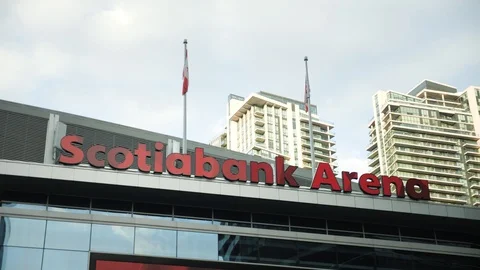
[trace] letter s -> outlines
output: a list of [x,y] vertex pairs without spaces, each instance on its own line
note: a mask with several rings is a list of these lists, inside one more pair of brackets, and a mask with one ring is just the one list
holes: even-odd
[[79,136],[73,135],[67,135],[62,138],[60,144],[62,149],[67,153],[71,154],[71,156],[67,156],[62,153],[59,158],[59,162],[63,164],[74,165],[80,164],[84,157],[84,155],[83,150],[73,144],[74,143],[83,144],[83,138]]

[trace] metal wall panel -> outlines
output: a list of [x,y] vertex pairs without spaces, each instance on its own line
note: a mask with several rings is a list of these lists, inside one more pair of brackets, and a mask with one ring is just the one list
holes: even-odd
[[0,159],[14,160],[43,163],[44,149],[45,149],[46,133],[48,119],[28,115],[0,110]]

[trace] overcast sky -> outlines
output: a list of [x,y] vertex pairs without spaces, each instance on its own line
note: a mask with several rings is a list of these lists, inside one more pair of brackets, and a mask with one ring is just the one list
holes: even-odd
[[426,78],[455,86],[461,91],[470,85],[480,85],[480,0],[369,1],[365,0],[339,1],[263,0],[221,1],[191,0],[159,1],[31,0],[0,0],[0,98],[63,111],[172,135],[182,137],[182,98],[183,38],[189,39],[190,89],[188,96],[188,115],[189,139],[206,143],[220,132],[225,122],[227,96],[231,93],[243,96],[261,90],[302,100],[304,88],[304,55],[309,56],[310,79],[313,103],[318,105],[321,118],[334,122],[340,169],[365,171],[367,166],[368,122],[373,115],[371,97],[376,91],[391,89],[405,93]]

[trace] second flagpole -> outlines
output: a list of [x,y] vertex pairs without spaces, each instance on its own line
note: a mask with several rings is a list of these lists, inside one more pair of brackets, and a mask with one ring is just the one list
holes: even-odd
[[308,58],[306,55],[304,59],[305,63],[306,73],[306,78],[308,90],[307,108],[308,108],[309,128],[310,143],[311,159],[312,175],[312,179],[314,178],[315,174],[315,163],[316,165],[313,145],[314,145],[313,137],[312,124],[312,119],[311,112],[312,110],[310,105],[311,91],[309,82],[308,71]]
[[[185,92],[183,96],[183,105],[184,109],[183,116],[183,135],[182,152],[183,154],[187,154],[187,92]],[[187,39],[184,39],[184,43],[185,57],[185,61],[187,61]],[[184,81],[185,79],[185,74],[184,75]],[[184,72],[185,73],[185,69]]]

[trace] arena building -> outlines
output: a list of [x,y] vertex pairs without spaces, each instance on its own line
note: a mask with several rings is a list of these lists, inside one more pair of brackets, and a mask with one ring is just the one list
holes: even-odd
[[394,177],[344,172],[335,177],[328,163],[320,163],[314,178],[309,170],[287,165],[281,156],[273,160],[231,151],[192,141],[188,142],[188,155],[181,155],[179,138],[42,108],[0,100],[0,262],[2,270],[84,270],[277,269],[480,269],[480,207],[448,205],[430,201],[428,182],[408,178],[406,184]]

